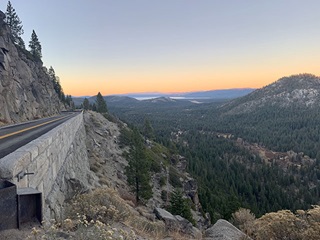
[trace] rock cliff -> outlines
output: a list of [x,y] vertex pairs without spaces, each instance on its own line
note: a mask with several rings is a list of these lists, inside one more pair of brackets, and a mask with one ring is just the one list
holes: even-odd
[[5,14],[0,11],[0,125],[35,119],[56,114],[63,108],[63,104],[60,102],[47,73],[47,71],[40,60],[33,59],[29,52],[16,46],[12,41],[10,30],[4,21]]

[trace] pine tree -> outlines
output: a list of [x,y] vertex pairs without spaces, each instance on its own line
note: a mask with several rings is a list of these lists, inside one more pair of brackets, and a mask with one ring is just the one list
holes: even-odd
[[34,30],[33,31],[31,36],[31,40],[29,42],[30,53],[35,57],[39,59],[43,58],[42,57],[42,48],[40,43],[38,39],[38,37]]
[[89,110],[90,109],[93,111],[97,111],[97,107],[95,103],[91,104],[90,104]]
[[59,99],[62,100],[63,98],[62,96],[64,95],[60,82],[59,77],[55,75],[55,71],[51,65],[48,71],[48,74],[53,84],[55,91],[58,95]]
[[191,209],[187,200],[188,199],[184,199],[181,191],[174,191],[172,195],[170,201],[170,205],[169,210],[172,214],[177,215],[179,215],[190,221],[191,223],[195,225],[195,221],[192,216]]
[[90,105],[89,101],[86,97],[83,102],[83,109],[85,110],[89,110],[90,106]]
[[97,112],[101,113],[105,113],[108,112],[107,107],[107,105],[105,101],[100,92],[97,95],[96,102]]
[[65,97],[65,101],[67,105],[71,107],[73,100],[72,101],[72,96],[70,95],[66,95]]
[[144,123],[143,129],[143,133],[145,136],[146,137],[150,139],[151,140],[153,140],[155,138],[154,131],[149,120],[150,119],[145,118]]
[[25,49],[25,44],[24,40],[20,37],[19,36],[17,44],[20,48]]
[[48,71],[48,74],[52,82],[55,83],[56,82],[56,78],[55,71],[51,65]]
[[8,1],[6,12],[6,20],[5,20],[11,30],[13,42],[22,48],[25,48],[24,42],[21,37],[21,36],[24,32],[22,23],[17,14],[16,13],[15,9],[12,6],[10,1]]
[[146,157],[144,143],[143,145],[143,140],[138,130],[134,129],[131,136],[131,150],[129,156],[129,163],[126,169],[126,173],[128,182],[135,194],[136,198],[136,202],[139,203],[143,199],[148,200],[152,195],[152,189],[150,185],[150,164]]

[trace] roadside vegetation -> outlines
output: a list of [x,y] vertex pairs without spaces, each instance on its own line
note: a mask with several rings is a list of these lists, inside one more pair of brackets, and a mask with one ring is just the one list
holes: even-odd
[[268,213],[257,219],[255,217],[248,209],[240,209],[232,215],[231,222],[241,230],[248,235],[254,239],[259,240],[265,240],[272,239],[276,240],[289,239],[304,239],[315,240],[319,239],[320,227],[320,206],[316,205],[310,209],[306,210],[299,210],[292,212],[289,210],[282,210],[275,212]]

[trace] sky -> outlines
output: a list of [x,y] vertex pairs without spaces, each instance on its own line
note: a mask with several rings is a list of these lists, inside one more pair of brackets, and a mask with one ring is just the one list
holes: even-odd
[[[236,88],[259,88],[269,84],[282,77],[300,73],[310,73],[320,76],[320,42],[320,0],[270,0],[266,1],[248,0],[105,0],[10,0],[22,22],[24,31],[23,38],[27,47],[33,28],[37,34],[42,46],[43,63],[48,69],[51,65],[59,77],[65,93],[74,96],[91,96],[100,92],[104,95],[145,92],[156,92],[171,93]],[[5,12],[8,1],[0,0],[0,9]]]

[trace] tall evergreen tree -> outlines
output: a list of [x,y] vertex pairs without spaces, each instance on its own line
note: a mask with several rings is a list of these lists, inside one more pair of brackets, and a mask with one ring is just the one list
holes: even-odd
[[103,97],[100,92],[97,95],[96,102],[97,112],[101,113],[105,113],[109,110],[107,110],[107,105]]
[[89,110],[90,109],[93,111],[97,111],[97,107],[95,103],[91,104],[90,104]]
[[57,75],[56,77],[55,71],[51,65],[48,71],[48,74],[52,82],[56,93],[57,93],[60,100],[64,101],[65,99],[64,93],[60,83],[59,77]]
[[25,46],[24,42],[21,37],[21,36],[24,32],[22,23],[17,14],[10,1],[8,1],[6,12],[6,20],[5,20],[11,30],[12,38],[13,42],[22,48],[25,48]]
[[55,71],[51,65],[48,71],[48,74],[53,83],[56,82],[56,78]]
[[143,140],[138,130],[134,129],[132,133],[131,140],[131,150],[129,156],[129,163],[126,169],[126,173],[128,180],[129,185],[131,186],[135,194],[136,198],[136,202],[139,203],[143,199],[149,199],[152,195],[152,189],[150,185],[150,164],[146,157],[144,143],[143,145]]
[[17,44],[20,48],[25,49],[25,44],[24,40],[20,37],[19,36]]
[[39,59],[43,58],[42,57],[42,49],[39,39],[38,41],[38,37],[34,30],[33,31],[31,36],[31,40],[29,42],[30,53],[35,57]]

